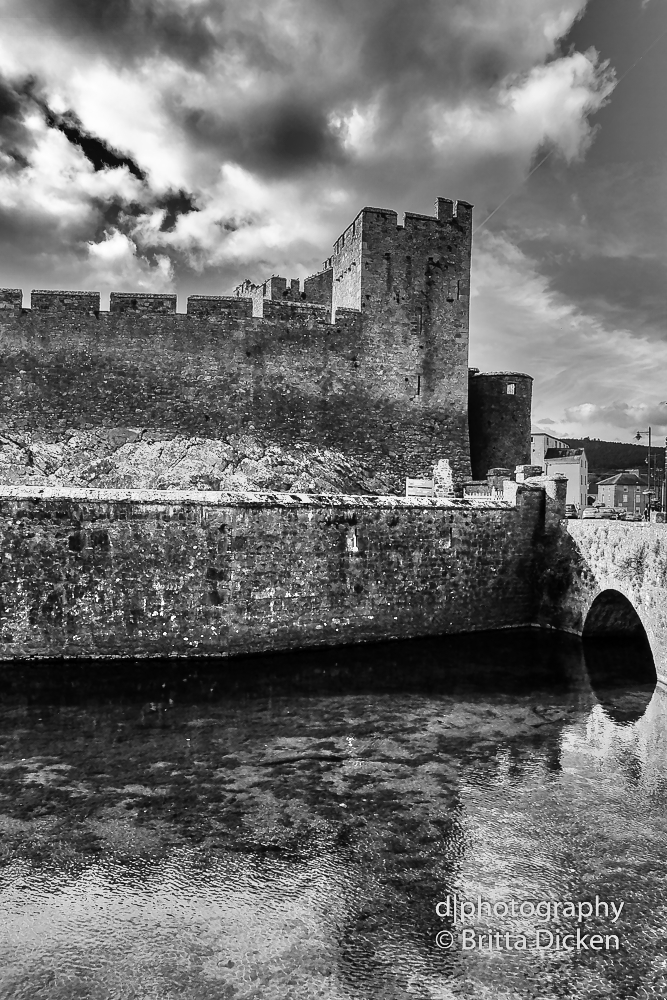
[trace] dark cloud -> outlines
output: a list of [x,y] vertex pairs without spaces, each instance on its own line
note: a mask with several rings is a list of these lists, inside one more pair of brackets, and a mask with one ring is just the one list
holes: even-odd
[[95,136],[85,131],[81,123],[75,114],[70,111],[62,115],[57,115],[46,106],[45,111],[45,118],[48,126],[57,129],[65,135],[69,142],[81,149],[84,155],[93,165],[95,170],[113,169],[125,166],[138,180],[145,180],[146,175],[132,158],[123,155]]
[[23,6],[32,10],[36,18],[44,24],[50,24],[64,36],[93,43],[95,48],[113,55],[121,61],[130,61],[148,54],[160,53],[192,66],[202,64],[217,47],[217,38],[208,25],[208,15],[219,16],[224,9],[224,0],[216,0],[187,7],[175,0],[22,0]]
[[644,336],[650,329],[662,339],[667,340],[665,325],[667,318],[667,267],[659,260],[634,257],[582,256],[573,253],[556,268],[551,278],[550,286],[589,313],[604,314],[608,323],[628,329],[632,334]]
[[21,109],[22,102],[16,90],[4,79],[0,78],[0,128],[2,132],[3,138],[9,138],[12,132],[16,131],[20,125]]
[[[258,17],[238,24],[219,38],[220,50],[237,61],[248,84],[241,99],[231,100],[229,94],[221,93],[218,107],[204,111],[173,103],[172,112],[195,144],[219,150],[221,157],[268,176],[294,175],[325,163],[338,166],[346,161],[342,135],[334,122],[360,102],[373,101],[379,143],[402,127],[414,132],[436,102],[448,94],[452,96],[493,88],[508,71],[528,68],[535,54],[509,33],[476,33],[465,18],[457,28],[454,16],[466,8],[459,0],[423,0],[417,5],[401,0],[299,0],[291,5],[291,19],[300,29],[289,34],[280,30],[277,4],[255,5]],[[407,142],[405,152],[411,158],[428,156],[427,151]]]
[[326,0],[315,0],[313,6],[318,8],[322,18],[331,18],[333,9],[345,26],[350,48],[357,47],[355,91],[361,79],[374,90],[379,84],[391,90],[392,100],[387,102],[388,108],[418,93],[436,93],[442,88],[462,92],[474,87],[485,88],[494,83],[508,71],[527,68],[534,61],[521,56],[521,39],[508,37],[502,31],[486,36],[480,24],[477,31],[468,19],[456,16],[465,12],[465,4],[457,0],[423,0],[419,3],[406,3],[402,0],[360,3],[356,0],[340,0],[333,4]]
[[[525,70],[535,61],[532,47],[508,32],[478,33],[464,17],[459,26],[454,15],[467,9],[459,0],[422,0],[416,5],[399,0],[299,0],[291,5],[291,18],[300,30],[285,34],[276,18],[277,4],[265,4],[265,17],[258,13],[251,26],[246,22],[219,37],[220,50],[237,61],[250,85],[245,88],[242,100],[234,104],[224,92],[215,110],[179,108],[176,101],[172,110],[195,143],[217,147],[224,158],[269,175],[296,173],[328,162],[335,166],[345,161],[342,137],[332,122],[361,102],[373,101],[379,143],[400,128],[414,132],[431,111],[433,101],[492,89],[508,72]],[[426,154],[408,142],[405,153],[411,157]]]
[[69,111],[64,114],[57,114],[49,106],[45,98],[39,81],[34,77],[28,77],[22,81],[13,83],[0,76],[0,149],[20,167],[25,168],[30,164],[29,152],[35,143],[24,124],[26,114],[35,107],[41,112],[47,125],[62,132],[71,143],[79,148],[96,170],[111,169],[125,166],[138,180],[145,180],[146,175],[132,158],[124,155],[99,138],[87,132],[74,112]]
[[28,151],[32,147],[33,142],[24,124],[24,116],[26,105],[28,100],[27,91],[30,81],[25,81],[14,83],[0,76],[0,151],[13,162],[14,167],[20,169],[25,167],[29,164]]
[[180,216],[197,210],[193,196],[182,190],[175,193],[171,193],[155,202],[157,207],[165,210],[165,215],[159,230],[165,232],[170,232],[174,230],[177,221]]
[[275,176],[298,173],[325,163],[342,163],[344,156],[339,134],[331,125],[325,110],[310,104],[291,93],[285,93],[276,98],[267,97],[264,102],[247,109],[234,120],[225,120],[211,114],[192,110],[180,111],[183,127],[198,144],[218,149],[224,158],[264,175]]

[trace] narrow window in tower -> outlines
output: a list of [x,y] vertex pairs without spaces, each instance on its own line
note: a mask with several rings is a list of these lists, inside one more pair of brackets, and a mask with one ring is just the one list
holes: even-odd
[[417,396],[421,396],[421,376],[419,373],[417,376]]
[[514,395],[515,393],[515,384],[513,383],[508,383],[506,389],[506,393],[510,395]]

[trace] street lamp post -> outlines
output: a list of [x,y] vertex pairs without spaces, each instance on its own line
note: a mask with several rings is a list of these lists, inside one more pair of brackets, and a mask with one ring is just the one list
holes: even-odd
[[[667,438],[665,438],[664,452],[663,469],[662,498],[662,506],[663,516],[667,517]],[[659,405],[663,405],[667,406],[667,401],[661,401]]]
[[651,437],[652,429],[650,425],[646,431],[636,431],[635,439],[639,441],[646,434],[648,434],[648,449],[647,464],[648,468],[647,483],[647,489],[646,493],[647,497],[648,513],[650,520],[651,500]]

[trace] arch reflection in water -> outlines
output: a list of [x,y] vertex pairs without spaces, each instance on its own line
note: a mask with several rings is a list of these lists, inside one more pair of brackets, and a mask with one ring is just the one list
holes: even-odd
[[585,663],[591,686],[600,703],[612,719],[620,723],[630,723],[639,720],[644,714],[653,694],[657,679],[654,661],[647,634],[639,616],[630,601],[617,590],[605,590],[592,603],[584,625],[583,636]]
[[562,729],[560,765],[564,771],[576,769],[576,759],[583,755],[583,759],[597,758],[599,778],[604,774],[613,781],[616,797],[627,811],[631,801],[659,814],[664,813],[667,793],[667,690],[659,683],[648,698],[648,702],[642,712],[638,698],[633,708],[632,701],[637,693],[631,688],[612,689],[617,700],[614,710],[598,699],[594,692],[590,689],[590,706],[578,719]]

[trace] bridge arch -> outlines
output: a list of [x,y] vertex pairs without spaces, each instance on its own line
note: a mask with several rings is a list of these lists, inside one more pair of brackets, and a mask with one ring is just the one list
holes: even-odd
[[638,631],[637,617],[647,636],[659,681],[667,688],[667,524],[640,525],[609,521],[572,521],[559,521],[559,529],[553,536],[557,543],[546,564],[543,607],[547,609],[545,618],[549,625],[588,637],[605,635],[621,639]]
[[597,637],[616,637],[639,638],[648,635],[639,614],[631,600],[619,590],[609,588],[599,592],[592,601],[585,616],[582,634],[584,638]]
[[[599,690],[609,686],[643,685],[647,687],[646,705],[657,680],[656,665],[650,628],[645,627],[641,613],[627,595],[614,588],[608,588],[598,592],[590,603],[583,623],[582,638],[584,642],[585,658],[591,684],[600,699],[604,700]],[[644,703],[637,717],[644,711]]]

